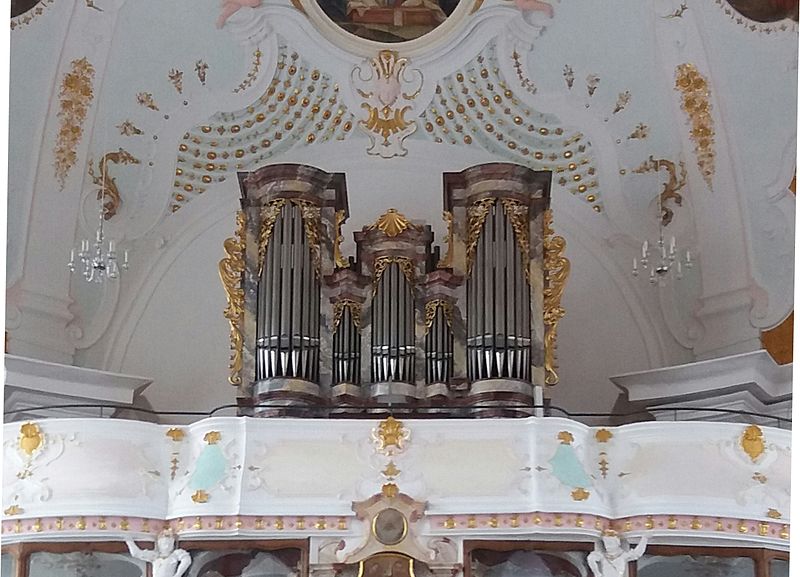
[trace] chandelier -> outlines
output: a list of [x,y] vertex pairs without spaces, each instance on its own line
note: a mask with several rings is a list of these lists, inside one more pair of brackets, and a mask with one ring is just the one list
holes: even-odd
[[[87,282],[103,283],[106,278],[113,280],[118,279],[122,270],[128,270],[128,250],[124,250],[122,264],[117,263],[117,248],[114,240],[109,239],[106,247],[104,230],[105,210],[103,201],[105,196],[105,170],[102,170],[102,186],[98,193],[99,215],[99,224],[94,236],[94,242],[90,244],[90,239],[82,239],[77,255],[80,262],[81,274]],[[70,259],[67,265],[71,273],[75,272],[76,266],[76,251],[73,247],[70,254]]]
[[683,278],[684,269],[691,269],[693,265],[692,257],[689,250],[684,251],[684,259],[680,258],[675,235],[670,237],[669,242],[665,241],[664,231],[665,227],[662,210],[662,198],[659,194],[658,201],[658,223],[659,229],[658,240],[654,243],[644,240],[641,247],[641,261],[637,257],[633,258],[632,276],[637,279],[640,275],[640,270],[648,278],[650,285],[666,286],[668,280],[679,280]]

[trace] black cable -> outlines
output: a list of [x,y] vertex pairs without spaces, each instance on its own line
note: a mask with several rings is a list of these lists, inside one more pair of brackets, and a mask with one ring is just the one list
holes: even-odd
[[[548,412],[556,411],[569,418],[588,417],[599,418],[623,418],[657,412],[699,411],[770,419],[783,423],[791,423],[792,419],[749,411],[715,408],[683,407],[657,407],[621,413],[617,412],[571,412],[554,405],[530,405],[524,409],[543,409]],[[517,405],[504,405],[498,404],[482,405],[478,404],[461,407],[417,406],[405,404],[386,404],[377,403],[362,407],[346,406],[347,412],[343,416],[349,416],[370,411],[415,411],[423,416],[428,409],[438,411],[449,408],[454,412],[449,414],[438,412],[435,415],[449,418],[474,418],[468,414],[460,415],[456,413],[476,409],[508,409],[517,410],[524,408]],[[217,406],[209,411],[161,411],[124,405],[102,404],[82,404],[71,404],[45,405],[5,411],[4,415],[52,409],[77,408],[95,408],[134,411],[159,416],[163,415],[211,417],[222,410],[241,407],[237,404],[229,404]],[[328,410],[345,408],[336,406],[314,407],[277,407],[270,405],[258,404],[246,408],[278,408],[300,413],[323,413]],[[412,419],[415,414],[403,415]]]

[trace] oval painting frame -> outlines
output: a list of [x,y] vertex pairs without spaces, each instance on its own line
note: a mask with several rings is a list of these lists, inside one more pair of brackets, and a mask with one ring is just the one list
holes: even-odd
[[394,44],[414,40],[431,32],[448,19],[457,7],[459,0],[315,0],[328,18],[347,32],[363,39],[377,42]]
[[[341,14],[346,13],[348,1],[354,6],[387,0],[338,0],[340,7],[339,12],[327,11],[321,5],[331,0],[291,0],[295,7],[301,9],[317,30],[326,38],[339,47],[356,54],[368,57],[374,55],[377,51],[386,49],[402,51],[404,55],[408,56],[425,52],[445,42],[466,18],[480,7],[484,0],[409,0],[423,6],[423,2],[436,3],[445,16],[444,20],[433,25],[420,25],[413,31],[409,29],[406,35],[415,36],[404,39],[402,31],[391,32],[395,37],[394,41],[379,40],[374,38],[386,38],[384,30],[377,30],[381,33],[369,37],[376,29],[376,25],[372,26],[370,34],[359,35],[353,26],[343,26],[330,16],[329,12]],[[443,10],[438,2],[451,2],[448,6],[449,14]],[[362,18],[366,19],[371,8],[367,7],[362,13]],[[434,16],[430,15],[420,19],[430,22],[434,21]],[[432,13],[436,12],[435,8],[430,8]]]

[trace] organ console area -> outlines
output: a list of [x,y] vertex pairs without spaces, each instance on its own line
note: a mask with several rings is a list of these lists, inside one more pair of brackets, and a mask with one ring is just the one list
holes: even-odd
[[443,212],[448,234],[437,246],[429,223],[416,222],[392,207],[355,233],[355,256],[342,255],[342,225],[349,218],[346,177],[303,165],[281,164],[239,174],[242,208],[237,236],[227,242],[228,256],[219,266],[228,296],[233,354],[230,381],[239,386],[240,414],[258,416],[323,416],[392,408],[397,411],[480,417],[533,415],[544,405],[545,387],[557,383],[554,351],[557,322],[563,312],[559,300],[568,271],[563,240],[554,236],[549,203],[551,174],[508,163],[490,163],[443,175]]

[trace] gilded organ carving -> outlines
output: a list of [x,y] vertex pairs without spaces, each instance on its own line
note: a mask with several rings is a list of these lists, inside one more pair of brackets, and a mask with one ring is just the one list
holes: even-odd
[[569,269],[562,238],[552,235],[549,205],[550,174],[512,164],[494,163],[444,175],[444,213],[447,218],[446,257],[442,259],[430,227],[391,208],[355,233],[356,259],[342,255],[342,227],[348,216],[345,178],[303,165],[274,165],[240,175],[244,223],[241,292],[225,285],[230,296],[243,295],[241,332],[232,331],[234,348],[243,346],[238,362],[242,413],[263,416],[319,416],[388,406],[478,416],[526,416],[534,413],[536,390],[555,383],[555,326],[564,313],[559,301]]

